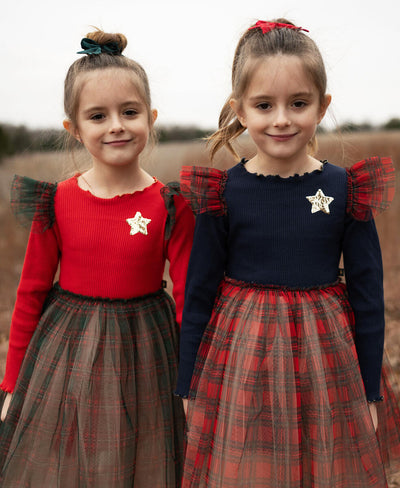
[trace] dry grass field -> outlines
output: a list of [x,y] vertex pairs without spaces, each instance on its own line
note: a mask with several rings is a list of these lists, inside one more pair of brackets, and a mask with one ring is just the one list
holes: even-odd
[[[0,379],[4,372],[5,355],[7,350],[8,330],[27,239],[27,231],[17,226],[9,208],[9,188],[13,173],[17,173],[39,179],[54,181],[59,180],[84,169],[88,159],[83,153],[77,154],[73,162],[62,153],[21,154],[0,163],[0,347]],[[400,210],[400,177],[397,176],[397,192],[391,208],[377,218],[376,222],[381,242],[384,265],[387,328],[386,339],[386,348],[396,373],[400,375]],[[391,156],[400,175],[400,131],[382,132],[355,133],[341,136],[333,135],[321,135],[318,140],[319,144],[318,157],[339,165],[347,165],[369,156]],[[163,144],[153,149],[149,154],[145,168],[164,182],[177,179],[181,165],[194,164],[206,166],[210,164],[204,141],[196,141],[189,143],[173,143]],[[228,152],[221,151],[213,166],[225,170],[236,162]],[[246,157],[251,157],[254,150],[248,139],[244,136],[236,146],[238,153]],[[391,485],[391,488],[400,487],[400,480]]]

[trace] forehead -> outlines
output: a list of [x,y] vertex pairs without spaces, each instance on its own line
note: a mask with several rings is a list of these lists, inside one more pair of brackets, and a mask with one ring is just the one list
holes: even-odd
[[310,76],[306,71],[304,64],[298,56],[284,55],[276,55],[263,58],[253,62],[253,66],[248,67],[250,71],[247,85],[246,94],[253,96],[257,93],[259,95],[267,95],[276,96],[294,93],[317,93],[317,89]]
[[123,68],[106,68],[79,74],[77,81],[80,85],[79,105],[90,104],[101,105],[126,99],[138,100],[143,101],[140,88],[140,81],[135,73]]

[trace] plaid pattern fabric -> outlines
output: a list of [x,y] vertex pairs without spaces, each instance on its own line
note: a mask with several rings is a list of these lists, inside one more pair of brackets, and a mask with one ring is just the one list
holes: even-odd
[[25,227],[30,227],[33,221],[35,225],[31,229],[40,234],[53,226],[55,220],[54,205],[54,198],[58,184],[43,182],[26,177],[15,175],[11,187],[11,207],[18,221]]
[[[222,283],[211,320],[200,347],[190,393],[186,454],[182,487],[187,488],[304,488],[385,488],[387,483],[378,440],[375,434],[358,365],[352,332],[353,314],[347,299],[345,285],[340,283],[318,289],[301,290],[249,285],[227,278]],[[399,428],[393,430],[393,425],[400,422],[400,413],[394,402],[380,404],[380,420],[384,435],[379,441],[385,442],[389,437],[384,429],[385,415],[392,414],[391,442],[399,455],[400,437]]]
[[180,186],[178,182],[168,182],[165,186],[161,188],[160,192],[167,210],[168,214],[165,226],[165,239],[168,240],[171,236],[173,228],[175,224],[176,218],[176,209],[175,204],[174,197],[180,195]]
[[167,488],[180,486],[182,464],[184,417],[181,400],[173,396],[177,365],[178,329],[174,317],[174,306],[170,297],[162,291],[156,294],[129,300],[107,300],[80,297],[56,288],[51,294],[24,361],[7,417],[0,428],[1,487],[117,488]]
[[183,166],[180,173],[180,178],[181,192],[183,196],[192,209],[195,214],[206,213],[206,212],[216,216],[221,216],[226,214],[227,210],[226,203],[223,197],[223,194],[227,178],[227,172],[212,168],[196,166]]
[[388,208],[394,197],[395,191],[395,172],[392,160],[388,158],[373,157],[354,164],[351,168],[347,169],[348,179],[348,189],[347,212],[357,220],[366,221],[371,219],[381,212]]

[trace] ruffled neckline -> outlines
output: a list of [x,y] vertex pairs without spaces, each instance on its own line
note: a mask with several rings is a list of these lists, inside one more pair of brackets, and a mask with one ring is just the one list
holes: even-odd
[[141,190],[137,190],[133,192],[120,194],[109,198],[105,198],[97,196],[88,189],[84,189],[79,186],[78,179],[81,173],[76,173],[72,178],[75,188],[80,192],[93,199],[97,201],[104,202],[114,202],[116,201],[145,193],[157,185],[159,181],[156,177],[152,176],[154,182],[149,185]]
[[287,177],[283,177],[277,174],[275,175],[266,175],[259,173],[255,173],[248,171],[245,165],[248,161],[247,159],[243,158],[238,164],[238,165],[244,173],[253,177],[264,180],[276,181],[280,181],[284,182],[289,181],[300,181],[312,175],[317,174],[323,174],[325,167],[328,162],[327,160],[322,160],[320,168],[318,168],[312,171],[301,174],[295,174]]

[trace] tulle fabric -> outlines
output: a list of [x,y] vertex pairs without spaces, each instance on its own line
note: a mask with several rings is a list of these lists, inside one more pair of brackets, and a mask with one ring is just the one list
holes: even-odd
[[145,297],[129,300],[99,300],[74,295],[56,288],[52,293],[26,355],[8,414],[0,429],[1,487],[60,488],[123,488],[180,487],[183,447],[184,416],[181,401],[172,394],[176,379],[178,332],[174,316],[174,305],[169,296],[162,291]]
[[395,170],[391,158],[385,157],[372,157],[355,163],[352,167],[347,169],[348,180],[347,195],[347,212],[357,220],[368,221],[388,208],[394,198],[396,182],[395,175]]
[[180,186],[181,194],[190,206],[195,214],[208,213],[217,216],[225,215],[227,210],[226,203],[223,194],[228,175],[226,171],[222,171],[215,168],[196,166],[182,166],[180,173]]
[[40,181],[26,177],[15,175],[12,182],[11,191],[11,207],[15,216],[21,225],[30,228],[33,221],[34,225],[32,231],[38,233],[42,233],[53,226],[55,221],[54,200],[57,188],[57,184]]
[[339,283],[319,289],[299,290],[247,285],[228,278],[222,283],[211,320],[199,351],[190,393],[186,455],[183,480],[183,488],[227,488],[231,487],[262,488],[383,488],[387,486],[387,475],[390,469],[400,469],[400,414],[396,399],[383,382],[384,402],[377,404],[380,424],[377,437],[374,430],[358,365],[352,332],[353,316],[347,298],[345,285]]
[[183,198],[180,195],[180,184],[177,182],[169,182],[162,187],[160,191],[162,197],[166,208],[168,213],[167,219],[165,225],[165,239],[168,240],[171,236],[174,227],[176,222],[176,207],[174,198],[177,197]]

